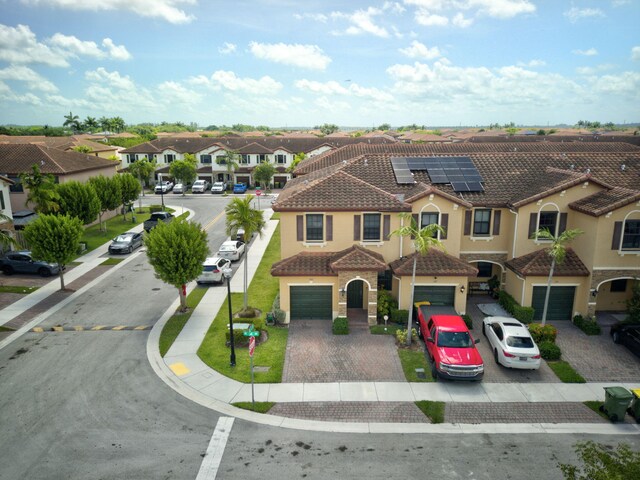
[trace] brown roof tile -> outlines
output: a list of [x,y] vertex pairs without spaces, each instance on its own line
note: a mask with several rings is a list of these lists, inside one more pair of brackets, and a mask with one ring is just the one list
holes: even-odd
[[271,269],[272,276],[336,276],[338,271],[384,271],[388,266],[381,255],[356,245],[339,252],[303,252],[274,263]]
[[66,151],[37,144],[0,144],[0,171],[9,175],[15,175],[30,171],[33,164],[38,164],[42,173],[57,175],[99,169],[112,166],[115,170],[119,163],[106,159],[72,151]]
[[597,217],[619,208],[623,207],[640,199],[640,191],[636,191],[623,188],[616,187],[609,190],[603,190],[592,195],[578,200],[571,203],[569,207],[577,211],[593,216]]
[[351,247],[335,254],[331,259],[330,264],[331,269],[335,272],[342,271],[351,271],[356,270],[375,271],[380,272],[386,270],[387,265],[382,256],[378,253],[366,249],[357,245]]
[[[547,249],[541,249],[519,257],[511,259],[505,263],[506,267],[522,277],[533,276],[548,276],[551,268],[552,260]],[[571,248],[567,248],[566,258],[562,264],[556,264],[554,270],[554,276],[587,276],[591,274],[579,257]]]
[[390,266],[394,274],[400,276],[410,276],[413,272],[413,265],[414,257],[417,257],[416,270],[416,275],[421,276],[476,276],[478,272],[476,268],[465,262],[436,248],[431,248],[426,255],[421,255],[417,253],[398,259],[392,262]]

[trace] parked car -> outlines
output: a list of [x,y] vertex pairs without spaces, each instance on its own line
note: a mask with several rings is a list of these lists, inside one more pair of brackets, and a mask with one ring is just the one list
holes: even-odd
[[211,192],[212,194],[223,193],[226,189],[226,183],[224,182],[215,182],[211,187]]
[[55,263],[50,263],[34,259],[30,251],[22,250],[24,251],[15,251],[6,253],[0,260],[0,268],[6,275],[10,275],[14,273],[36,273],[43,277],[54,275],[59,273],[60,269],[59,265]]
[[182,183],[178,183],[174,185],[173,190],[172,190],[174,194],[180,194],[185,193],[186,189],[185,187]]
[[516,319],[505,317],[487,317],[483,319],[482,332],[487,339],[493,352],[494,358],[497,363],[509,368],[524,369],[539,369],[541,362],[541,357],[540,352],[531,335],[527,327]]
[[247,185],[243,183],[238,183],[233,185],[233,193],[235,194],[239,194],[246,193],[247,189]]
[[108,249],[110,254],[121,253],[132,253],[134,249],[143,246],[143,237],[141,232],[138,233],[134,232],[126,232],[114,238]]
[[208,190],[210,186],[208,180],[198,179],[193,184],[191,189],[192,193],[203,193]]
[[631,352],[640,357],[640,323],[618,322],[611,327],[610,332],[614,343],[625,345]]
[[217,254],[219,257],[228,259],[232,261],[238,261],[245,252],[245,244],[241,241],[233,240],[229,240],[222,243],[219,249]]
[[222,283],[224,278],[222,270],[225,268],[230,268],[231,261],[218,257],[211,257],[206,259],[202,266],[202,272],[196,280],[198,284],[207,283]]
[[160,222],[170,223],[175,217],[169,212],[155,212],[151,214],[150,218],[143,223],[143,227],[146,232],[148,232],[156,226]]
[[431,372],[434,379],[441,378],[456,380],[481,380],[484,372],[484,366],[482,358],[476,347],[479,340],[474,341],[463,319],[456,314],[439,313],[443,308],[448,309],[452,307],[433,307],[427,302],[417,302],[414,308],[417,313],[417,323],[419,335],[425,339],[425,343],[431,362]]
[[171,181],[163,181],[156,184],[154,192],[157,194],[161,194],[159,193],[165,194],[172,190],[174,185]]

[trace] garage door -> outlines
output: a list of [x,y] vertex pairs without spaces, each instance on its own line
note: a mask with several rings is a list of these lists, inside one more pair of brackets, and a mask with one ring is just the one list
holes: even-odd
[[416,286],[414,292],[414,302],[423,301],[428,301],[433,305],[440,305],[453,306],[455,299],[455,286]]
[[332,320],[332,286],[290,286],[290,315],[292,320]]
[[[575,287],[552,286],[550,291],[547,315],[547,320],[571,320],[572,318],[575,291]],[[533,288],[532,307],[535,309],[534,320],[541,320],[543,312],[546,289],[545,285]]]

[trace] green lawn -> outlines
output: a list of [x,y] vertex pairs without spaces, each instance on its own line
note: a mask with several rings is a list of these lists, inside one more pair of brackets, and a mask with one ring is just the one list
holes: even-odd
[[203,296],[207,292],[207,288],[198,286],[188,294],[186,301],[187,306],[190,310],[185,313],[176,313],[166,323],[160,335],[159,346],[160,353],[163,358],[179,334],[190,317],[194,308],[198,305]]
[[560,360],[558,361],[547,361],[548,365],[560,380],[565,383],[586,383],[585,379],[579,374],[575,370],[569,363],[565,361]]
[[598,401],[586,401],[582,403],[585,405],[595,412],[604,419],[609,420],[609,418],[607,414],[601,411],[600,412],[600,407],[604,405],[604,402]]
[[[432,382],[434,381],[431,375],[430,365],[425,356],[424,352],[421,351],[398,348],[398,353],[406,379],[408,382]],[[423,368],[425,373],[425,378],[419,378],[415,370],[417,368]]]
[[0,286],[0,293],[8,293],[27,294],[31,293],[39,288],[39,287],[16,286]]
[[[245,383],[250,383],[250,360],[247,348],[236,348],[236,367],[229,367],[229,361],[230,349],[225,345],[228,320],[228,305],[226,301],[217,313],[198,351],[198,355],[204,363],[226,376]],[[271,309],[274,299],[279,289],[278,279],[270,276],[271,265],[280,259],[280,227],[278,226],[267,248],[256,273],[249,287],[249,305],[261,310],[263,319]],[[268,372],[255,372],[254,379],[255,383],[281,383],[288,329],[266,326],[268,341],[256,346],[254,357],[254,366],[270,367]],[[235,293],[231,295],[233,313],[241,310],[243,306],[243,293]]]
[[0,327],[0,332],[6,332],[15,331],[12,329],[7,327],[1,326]]
[[149,213],[142,213],[135,211],[136,221],[134,224],[131,219],[132,217],[131,213],[127,213],[127,221],[123,220],[123,215],[118,215],[106,221],[106,232],[100,231],[100,225],[95,225],[86,228],[83,236],[81,242],[86,243],[86,250],[82,254],[87,253],[97,248],[110,241],[118,235],[127,231],[151,217]]
[[370,333],[376,335],[391,335],[395,336],[395,332],[398,330],[404,330],[406,327],[393,323],[386,325],[378,325],[370,326]]
[[112,265],[116,265],[120,263],[125,259],[122,258],[108,258],[99,265],[103,265],[108,266]]
[[275,404],[275,402],[255,402],[255,409],[253,402],[237,402],[232,404],[234,406],[243,409],[253,411],[259,413],[267,413]]
[[426,416],[431,419],[432,423],[436,424],[443,423],[444,419],[445,407],[445,402],[437,401],[417,401],[415,403]]

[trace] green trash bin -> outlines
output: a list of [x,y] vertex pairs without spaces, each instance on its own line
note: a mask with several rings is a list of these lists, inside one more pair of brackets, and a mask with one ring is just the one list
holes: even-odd
[[633,396],[634,396],[629,408],[628,411],[632,417],[633,416],[636,419],[637,423],[640,423],[640,389],[632,389]]
[[625,415],[633,396],[628,390],[622,387],[604,387],[605,391],[605,401],[601,409],[609,418],[613,422],[624,420]]

